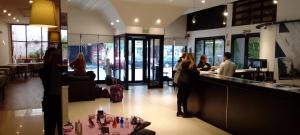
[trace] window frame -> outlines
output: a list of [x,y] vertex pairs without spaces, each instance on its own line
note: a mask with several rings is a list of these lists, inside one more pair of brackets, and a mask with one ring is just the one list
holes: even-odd
[[[27,27],[31,25],[25,24],[10,24],[10,32],[11,48],[11,57],[14,57],[15,56],[14,51],[14,43],[16,42],[25,43],[25,49],[26,47],[25,54],[25,62],[29,60],[30,59],[29,56],[28,51],[29,53],[28,48],[28,44],[36,42],[39,42],[40,44],[40,51],[41,55],[43,52],[43,44],[46,43],[47,43],[49,47],[48,41],[44,41],[43,38],[43,29],[44,28],[40,27],[41,36],[40,40],[34,41],[28,41],[28,33],[27,29],[28,29]],[[13,37],[13,29],[12,31],[13,26],[25,26],[25,41],[14,40]],[[43,58],[42,54],[39,58],[40,59],[42,60]]]
[[[223,40],[224,42],[224,52],[225,54],[226,47],[226,43],[225,36],[218,36],[214,37],[209,37],[199,38],[195,38],[195,44],[194,48],[195,46],[194,53],[195,59],[196,60],[197,55],[196,57],[197,50],[196,47],[197,49],[197,42],[203,41],[204,42],[203,53],[201,54],[206,55],[206,50],[205,52],[206,46],[206,41],[211,40],[213,40],[213,63],[210,64],[214,66],[215,66],[215,52],[216,54],[215,48],[216,50],[215,45],[216,47],[215,42],[217,40]],[[195,61],[195,63],[196,64],[200,63],[198,62],[200,61]]]
[[[257,37],[260,38],[261,41],[260,33],[251,33],[249,34],[245,34],[247,35],[242,34],[232,35],[231,49],[232,55],[232,59],[234,62],[234,40],[238,38],[245,38],[245,43],[244,56],[245,54],[244,60],[244,64],[243,68],[247,68],[249,57],[249,39],[253,37]],[[260,49],[260,45],[259,43],[259,47]]]

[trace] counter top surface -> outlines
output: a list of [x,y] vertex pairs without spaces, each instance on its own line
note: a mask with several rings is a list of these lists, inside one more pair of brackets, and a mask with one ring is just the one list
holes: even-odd
[[206,73],[199,76],[203,77],[207,77],[209,78],[221,80],[229,82],[237,83],[241,84],[245,84],[254,86],[267,88],[272,89],[284,91],[296,93],[299,93],[300,95],[300,87],[284,84],[275,83],[271,83],[261,82],[250,80],[238,78],[233,77],[229,77],[216,74],[210,74]]

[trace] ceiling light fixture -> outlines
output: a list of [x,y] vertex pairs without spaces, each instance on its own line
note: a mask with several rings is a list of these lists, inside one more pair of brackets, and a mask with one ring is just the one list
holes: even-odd
[[6,14],[9,16],[11,16],[11,13]]
[[32,5],[31,11],[30,24],[31,25],[42,27],[54,28],[57,27],[56,17],[55,14],[56,10],[54,2],[49,0],[36,0]]
[[192,23],[195,24],[196,22],[196,16],[193,16]]
[[273,0],[274,5],[275,4],[278,4],[278,0]]
[[226,21],[224,19],[223,24],[224,25],[226,25]]
[[115,21],[118,23],[121,21],[118,19]]
[[33,0],[29,0],[29,3],[32,4],[33,2]]
[[161,22],[160,18],[159,20],[158,18],[156,21],[157,24],[160,24]]
[[226,9],[223,14],[223,15],[227,17],[228,15],[228,11]]
[[113,26],[115,24],[113,22],[109,23]]
[[139,21],[138,17],[137,19],[136,17],[134,20],[135,23],[138,23]]
[[227,7],[228,5],[226,4],[228,4],[227,1],[228,0],[225,0],[225,9],[223,13],[224,16],[227,17],[229,13],[228,14]]
[[19,23],[19,19],[17,19],[16,22]]
[[16,17],[13,17],[13,20],[16,20]]
[[201,4],[202,2],[203,4],[207,2],[205,0],[201,0]]
[[[196,22],[196,13],[193,14],[195,14],[192,19],[192,23],[195,24]],[[193,3],[193,7],[194,13],[196,11],[195,8],[196,1],[194,0]]]
[[7,13],[7,9],[6,11],[4,8],[3,13]]

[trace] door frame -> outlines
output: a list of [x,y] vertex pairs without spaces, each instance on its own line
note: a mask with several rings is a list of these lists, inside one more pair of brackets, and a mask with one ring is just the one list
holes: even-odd
[[[146,48],[145,45],[146,39],[142,37],[128,37],[127,43],[128,45],[128,51],[129,53],[129,48],[130,50],[131,49],[132,55],[131,57],[132,63],[128,63],[128,64],[132,64],[131,67],[132,67],[131,70],[131,81],[128,80],[128,83],[139,83],[146,82],[145,79],[145,63],[146,59],[145,54],[146,53],[145,48]],[[143,63],[142,62],[143,67],[142,72],[143,72],[143,76],[142,78],[144,79],[136,81],[135,76],[135,70],[136,66],[135,68],[136,63],[135,58],[136,60],[135,55],[135,41],[143,41],[143,57],[142,55]],[[131,48],[130,48],[129,47],[129,42],[131,39]],[[129,70],[130,70],[128,66],[128,79],[129,77]],[[128,55],[127,59],[128,57],[129,59],[129,54]]]

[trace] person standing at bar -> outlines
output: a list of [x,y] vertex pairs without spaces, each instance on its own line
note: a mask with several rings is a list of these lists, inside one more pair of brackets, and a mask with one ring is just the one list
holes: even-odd
[[207,63],[207,56],[206,55],[202,55],[200,58],[200,61],[197,67],[201,69],[201,71],[207,71],[211,70],[211,65]]
[[62,116],[61,95],[61,91],[62,79],[60,67],[61,61],[61,55],[59,50],[55,48],[49,48],[46,52],[44,58],[44,65],[43,69],[41,69],[39,73],[44,89],[44,94],[42,103],[42,107],[44,114],[44,125],[45,135],[54,135],[55,133],[55,129],[57,126],[58,131],[58,135],[62,135],[63,132],[62,127]]
[[[199,72],[196,67],[194,58],[192,54],[188,54],[186,58],[181,63],[179,69],[180,67],[181,72],[179,77],[178,84],[179,90],[178,88],[177,103],[177,107],[178,111],[177,112],[177,116],[181,116],[185,118],[190,116],[189,115],[187,109],[187,103],[188,97],[192,87],[198,82],[196,82],[199,76]],[[181,107],[183,108],[183,113],[181,108]]]
[[231,61],[231,54],[230,52],[226,52],[225,54],[224,52],[224,61],[225,62],[221,63],[219,71],[219,74],[224,76],[228,76],[232,77],[234,74],[236,69],[236,65]]

